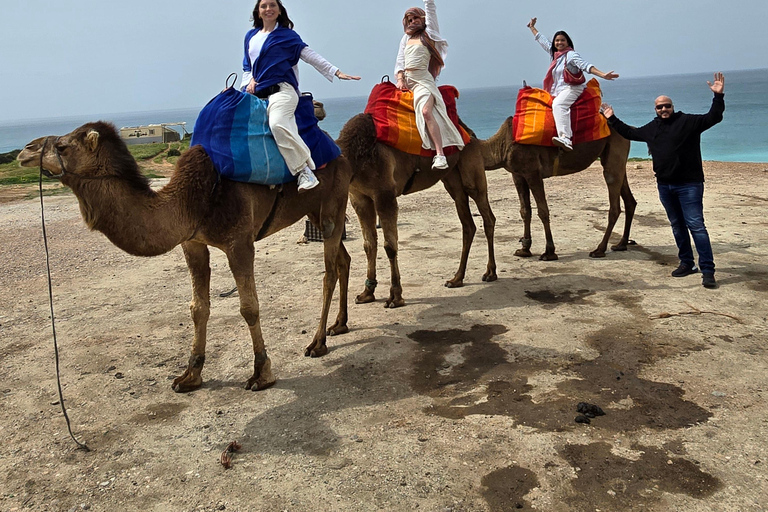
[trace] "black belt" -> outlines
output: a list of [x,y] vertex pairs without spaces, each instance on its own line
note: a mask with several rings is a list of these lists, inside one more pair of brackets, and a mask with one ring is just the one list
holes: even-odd
[[279,83],[274,85],[270,86],[255,92],[255,96],[262,99],[267,99],[271,95],[280,91]]

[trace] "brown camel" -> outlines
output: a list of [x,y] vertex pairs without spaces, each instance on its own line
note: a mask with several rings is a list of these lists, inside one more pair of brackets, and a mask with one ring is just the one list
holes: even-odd
[[483,226],[488,245],[488,264],[481,280],[489,282],[497,280],[493,240],[495,221],[488,198],[486,177],[478,141],[471,141],[461,152],[448,157],[449,168],[442,170],[431,169],[432,158],[408,154],[377,141],[373,118],[368,114],[359,114],[349,120],[342,129],[337,142],[355,170],[355,176],[349,188],[351,202],[358,216],[362,231],[367,259],[367,277],[363,292],[355,298],[357,303],[375,302],[377,242],[376,219],[378,215],[384,238],[384,248],[390,263],[391,275],[390,294],[384,305],[392,308],[404,305],[398,262],[397,197],[427,189],[441,180],[453,199],[462,225],[463,244],[459,268],[454,277],[444,284],[448,287],[463,287],[469,252],[476,230],[469,207],[468,197],[474,200],[483,219]]
[[631,192],[626,175],[626,166],[630,142],[613,131],[609,137],[595,141],[576,144],[572,152],[565,152],[557,148],[514,143],[511,116],[501,126],[497,133],[487,140],[479,140],[486,170],[491,170],[503,167],[511,173],[519,196],[520,204],[520,214],[524,223],[524,234],[521,240],[522,247],[515,252],[515,256],[530,257],[532,212],[530,196],[532,192],[536,203],[539,217],[543,223],[546,241],[546,251],[540,256],[541,260],[558,260],[550,227],[550,218],[543,180],[552,176],[561,176],[576,173],[584,170],[600,157],[604,177],[609,193],[609,207],[608,222],[604,236],[597,248],[588,255],[595,258],[604,257],[610,236],[621,211],[619,196],[623,200],[625,211],[624,232],[619,242],[610,248],[615,251],[626,251],[629,240],[631,225],[637,203]]
[[[226,253],[240,296],[240,311],[248,325],[254,350],[254,372],[245,385],[246,389],[261,390],[276,382],[262,335],[254,274],[254,243],[298,221],[306,215],[324,234],[324,253],[325,271],[321,319],[311,344],[306,348],[305,356],[321,356],[327,353],[326,335],[347,333],[347,298],[350,258],[341,240],[352,168],[343,156],[330,163],[318,175],[320,186],[299,196],[295,182],[274,188],[219,179],[210,159],[201,146],[194,146],[180,156],[170,182],[159,191],[153,191],[112,124],[98,122],[84,125],[65,136],[40,138],[28,144],[18,156],[21,165],[27,167],[39,165],[45,174],[58,179],[73,190],[79,202],[81,214],[89,228],[104,233],[111,242],[128,253],[139,256],[152,256],[166,253],[181,243],[192,281],[193,298],[190,307],[195,333],[187,370],[173,381],[173,389],[178,392],[191,391],[201,386],[206,344],[206,329],[210,311],[210,286],[209,245]],[[336,322],[326,330],[330,305],[337,279],[340,283],[340,305]]]

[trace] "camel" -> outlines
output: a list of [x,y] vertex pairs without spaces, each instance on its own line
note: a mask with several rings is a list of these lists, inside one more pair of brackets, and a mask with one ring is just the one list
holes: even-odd
[[[240,311],[249,328],[254,352],[254,372],[245,385],[245,389],[261,390],[275,383],[261,328],[254,273],[254,243],[296,222],[306,216],[324,233],[324,258],[323,303],[320,321],[312,342],[304,351],[307,356],[317,357],[327,354],[326,336],[347,333],[347,300],[350,258],[341,240],[352,168],[342,155],[317,173],[321,185],[299,196],[295,182],[273,187],[221,180],[202,146],[193,146],[180,157],[169,183],[157,192],[152,189],[113,125],[102,122],[86,124],[61,137],[43,137],[30,142],[17,157],[22,167],[40,166],[44,173],[71,188],[77,198],[83,219],[90,229],[102,232],[113,244],[132,255],[151,256],[163,254],[181,244],[192,282],[193,297],[190,306],[195,331],[188,368],[171,383],[175,392],[187,392],[201,387],[205,355],[207,322],[210,314],[210,286],[209,245],[225,252],[240,295]],[[326,329],[330,305],[337,279],[340,284],[340,306],[335,323]]]
[[404,306],[398,261],[397,197],[427,189],[441,180],[453,199],[462,225],[462,249],[459,267],[453,278],[444,284],[450,288],[463,286],[470,248],[476,231],[468,201],[470,197],[474,200],[483,219],[483,226],[488,245],[488,264],[482,280],[488,283],[497,279],[493,239],[495,222],[488,198],[486,177],[478,141],[471,142],[460,152],[448,157],[449,168],[443,170],[431,169],[432,158],[408,154],[377,141],[373,118],[368,114],[357,114],[342,127],[337,143],[356,172],[349,189],[350,199],[360,222],[367,262],[367,276],[363,292],[356,297],[356,304],[375,302],[377,244],[376,219],[378,215],[384,238],[384,248],[389,260],[391,273],[390,293],[384,307],[392,308]]
[[609,207],[608,222],[604,236],[596,249],[588,254],[594,258],[605,257],[609,238],[621,211],[619,196],[623,200],[625,211],[624,231],[619,242],[610,248],[614,251],[627,251],[631,226],[637,202],[631,192],[626,175],[626,164],[631,143],[613,131],[607,138],[575,145],[573,151],[566,152],[554,147],[550,147],[518,144],[514,142],[512,128],[512,117],[508,117],[492,137],[486,140],[478,140],[481,149],[486,170],[494,170],[502,167],[511,173],[520,201],[520,214],[524,224],[524,236],[520,239],[522,247],[513,254],[522,257],[531,257],[531,220],[532,214],[530,194],[533,193],[539,216],[543,224],[546,241],[546,251],[540,256],[541,260],[558,260],[550,227],[550,218],[543,180],[552,176],[562,176],[584,171],[599,157],[609,194]]

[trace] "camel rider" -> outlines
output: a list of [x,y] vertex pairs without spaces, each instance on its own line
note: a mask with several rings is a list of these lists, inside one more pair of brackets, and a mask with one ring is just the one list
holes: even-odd
[[267,115],[272,134],[291,174],[298,175],[298,191],[302,192],[318,186],[319,182],[313,172],[315,168],[309,149],[299,135],[294,113],[298,103],[298,59],[303,60],[311,65],[331,82],[334,76],[342,80],[359,80],[360,77],[345,74],[307,46],[293,29],[294,24],[289,18],[281,0],[258,0],[252,12],[253,28],[247,32],[244,43],[243,76],[240,89],[268,100]]
[[574,50],[571,38],[565,31],[556,31],[551,43],[535,26],[537,18],[532,18],[527,25],[537,41],[546,52],[550,54],[550,64],[544,80],[543,87],[553,98],[552,107],[557,133],[552,140],[553,144],[567,151],[573,150],[570,108],[586,88],[584,73],[589,73],[606,80],[612,80],[620,76],[612,71],[604,72],[587,62]]
[[413,91],[417,127],[425,149],[433,149],[436,153],[431,166],[436,169],[444,169],[448,167],[444,151],[444,147],[455,146],[460,150],[465,146],[460,133],[448,116],[445,104],[435,81],[444,66],[448,43],[440,36],[436,11],[435,0],[424,0],[425,10],[415,7],[407,10],[403,19],[404,35],[401,39],[395,69],[398,89]]

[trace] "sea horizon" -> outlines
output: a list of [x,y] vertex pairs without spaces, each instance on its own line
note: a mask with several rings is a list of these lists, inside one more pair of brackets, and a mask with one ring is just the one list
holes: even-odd
[[[743,162],[768,162],[768,103],[763,101],[764,92],[768,87],[768,68],[724,72],[726,79],[726,111],[724,121],[702,135],[702,155],[705,160]],[[653,100],[660,94],[671,95],[677,110],[689,113],[706,113],[711,103],[711,93],[706,84],[709,74],[691,73],[624,78],[611,82],[600,80],[604,100],[613,105],[617,116],[629,124],[639,126],[653,119]],[[192,133],[197,115],[204,105],[195,107],[21,119],[0,121],[0,153],[21,149],[26,143],[41,136],[66,133],[85,123],[100,120],[111,122],[118,128],[151,124],[186,122],[185,131]],[[514,105],[521,84],[462,89],[457,104],[461,118],[482,140],[492,136],[506,119],[514,113]],[[335,139],[342,126],[349,118],[365,109],[367,96],[316,98],[325,104],[326,117],[319,125]],[[646,144],[633,142],[630,157],[648,158]],[[528,81],[528,85],[539,86],[538,82]]]

